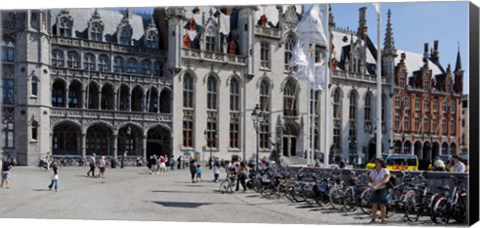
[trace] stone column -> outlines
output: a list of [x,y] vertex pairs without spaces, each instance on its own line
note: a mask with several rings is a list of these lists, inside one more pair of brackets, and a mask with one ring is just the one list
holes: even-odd
[[117,111],[117,101],[118,97],[117,96],[117,92],[115,91],[113,95],[113,110],[116,111]]
[[69,97],[69,88],[67,84],[66,91],[66,96],[65,103],[66,103],[65,107],[68,108],[69,108],[69,99],[68,101]]
[[143,107],[144,105],[143,110],[143,112],[147,112],[148,111],[146,99],[147,97],[145,93],[144,93],[142,97]]
[[81,149],[82,157],[85,158],[86,158],[86,132],[82,132],[82,142]]
[[97,97],[98,103],[98,110],[101,110],[101,101],[102,95],[100,86],[99,85],[98,95],[98,99]]
[[143,155],[142,155],[144,159],[147,159],[147,136],[145,133],[142,137],[143,142],[143,146],[142,151]]
[[114,141],[113,142],[113,153],[114,159],[117,159],[118,155],[118,132],[115,132],[113,136]]
[[86,99],[86,90],[84,89],[82,89],[82,108],[85,109],[86,109],[86,106],[88,105],[86,105],[88,101]]

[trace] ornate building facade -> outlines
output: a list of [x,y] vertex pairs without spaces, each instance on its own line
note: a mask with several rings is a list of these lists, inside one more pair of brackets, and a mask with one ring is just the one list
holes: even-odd
[[[93,153],[116,158],[127,151],[129,156],[145,158],[152,154],[179,155],[191,151],[203,151],[201,159],[207,159],[210,155],[226,159],[238,156],[247,159],[254,158],[258,145],[260,157],[268,156],[272,150],[278,150],[281,156],[292,158],[304,158],[312,139],[316,156],[326,151],[330,160],[337,156],[363,163],[375,155],[372,149],[375,128],[376,76],[377,48],[370,39],[366,20],[366,8],[359,8],[358,29],[350,30],[336,27],[333,14],[328,15],[332,55],[329,59],[331,83],[322,91],[308,91],[308,81],[300,79],[302,72],[288,66],[297,38],[296,27],[304,12],[302,5],[221,7],[179,7],[155,8],[152,15],[138,15],[129,10],[125,11],[102,9],[38,10],[8,11],[2,12],[3,35],[2,40],[3,111],[5,151],[14,154],[21,164],[37,164],[39,158],[50,151],[54,156],[73,156],[84,157]],[[395,125],[399,113],[395,101],[404,94],[413,94],[413,89],[422,94],[442,94],[438,108],[442,109],[443,97],[455,98],[462,74],[457,68],[454,72],[444,71],[428,58],[424,58],[429,68],[411,74],[422,62],[421,54],[409,53],[403,54],[395,48],[390,12],[389,11],[382,53],[382,143],[382,151],[387,152],[400,148],[400,152],[412,152],[406,141],[413,142],[410,135]],[[328,119],[330,127],[326,133],[322,126],[324,96],[330,96]],[[420,91],[414,76],[436,78],[435,83]],[[312,54],[318,64],[326,54],[326,48],[318,44]],[[257,129],[253,124],[251,114],[257,105],[263,116]],[[459,127],[448,131],[445,139],[451,149],[460,144],[452,138]],[[311,137],[308,112],[314,115],[314,133]],[[329,148],[323,148],[323,134],[329,134]],[[445,77],[448,82],[444,87],[441,81]],[[457,120],[453,113],[447,117]],[[437,76],[439,72],[447,76]]]

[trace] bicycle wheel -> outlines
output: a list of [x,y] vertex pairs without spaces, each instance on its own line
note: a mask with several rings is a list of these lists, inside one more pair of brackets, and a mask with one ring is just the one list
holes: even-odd
[[464,223],[467,217],[466,197],[462,196],[458,199],[456,206],[455,204],[454,210],[452,214],[453,215],[452,217],[459,223]]
[[432,212],[432,221],[437,224],[444,224],[448,223],[448,203],[446,198],[442,198],[436,202]]
[[405,200],[405,208],[404,206],[405,215],[409,221],[413,222],[417,222],[419,217],[419,209],[418,201],[416,198],[416,194],[413,193],[413,194],[407,196],[407,197]]
[[347,190],[344,195],[343,206],[344,209],[349,212],[357,210],[356,209],[356,204],[353,191],[355,190],[352,188],[351,188]]
[[329,201],[331,205],[333,208],[338,210],[342,208],[343,207],[344,193],[341,188],[333,188],[330,193],[329,196]]
[[292,192],[292,198],[297,202],[305,202],[305,198],[303,196],[301,189],[298,189],[301,187],[294,187],[294,188]]
[[361,193],[360,200],[360,208],[362,212],[368,215],[372,214],[371,213],[371,207],[372,209],[371,200],[371,196],[372,192],[371,189],[366,189]]
[[286,191],[285,189],[285,194],[284,194],[286,198],[292,202],[294,202],[295,201],[292,196],[293,188],[294,187],[287,187]]
[[219,190],[222,194],[228,192],[230,183],[229,182],[228,180],[223,180],[220,185],[220,189]]

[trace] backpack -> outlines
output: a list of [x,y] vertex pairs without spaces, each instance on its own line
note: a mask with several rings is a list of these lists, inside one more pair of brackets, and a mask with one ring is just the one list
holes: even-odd
[[391,174],[387,183],[386,184],[386,188],[389,189],[393,188],[396,184],[396,176]]

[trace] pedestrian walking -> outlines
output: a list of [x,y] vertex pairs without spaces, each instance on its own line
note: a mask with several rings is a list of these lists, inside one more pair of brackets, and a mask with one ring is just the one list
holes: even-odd
[[173,154],[171,158],[169,161],[170,163],[169,162],[170,168],[172,171],[173,171],[175,167],[175,160]]
[[90,172],[92,175],[92,177],[95,177],[96,162],[95,159],[96,154],[94,152],[92,155],[87,158],[87,163],[88,161],[90,169],[87,173],[87,176],[90,176]]
[[389,170],[386,167],[385,161],[381,158],[377,158],[375,161],[375,168],[371,172],[369,176],[369,185],[372,189],[371,201],[372,205],[372,218],[370,223],[376,223],[377,208],[380,207],[381,213],[381,223],[386,224],[385,216],[386,212],[386,206],[388,199],[387,193],[386,184],[389,180],[390,174]]
[[190,162],[190,168],[192,183],[195,183],[195,177],[197,169],[196,168],[195,162],[196,164],[196,162],[193,158]]
[[177,163],[177,169],[179,170],[183,167],[181,166],[182,164],[182,155],[180,155],[177,160],[178,165]]
[[167,160],[166,159],[164,156],[160,156],[159,159],[159,168],[161,173],[164,174],[166,173],[166,164]]
[[100,172],[98,176],[98,177],[105,178],[104,175],[106,169],[106,165],[105,156],[102,156],[100,160],[99,158],[98,165]]
[[3,157],[2,168],[2,173],[1,187],[4,188],[9,189],[9,187],[11,176],[11,170],[13,166],[13,161],[12,163],[11,159],[7,159],[6,157]]
[[[245,192],[247,190],[246,185],[246,180],[248,176],[248,168],[244,161],[242,161],[241,163],[240,161],[240,166],[237,173],[237,178],[238,176],[239,181],[243,188],[243,192]],[[237,181],[237,186],[236,191],[240,190],[239,189],[239,186]]]
[[214,180],[214,182],[218,183],[220,180],[219,181],[220,171],[220,165],[219,161],[216,161],[213,166]]
[[58,183],[59,177],[58,172],[58,168],[57,164],[53,164],[52,167],[52,172],[51,183],[48,187],[51,192],[54,189],[57,193],[58,191]]
[[202,175],[202,168],[200,164],[199,163],[196,167],[196,174],[197,182],[199,179],[201,183],[202,181],[201,177]]

